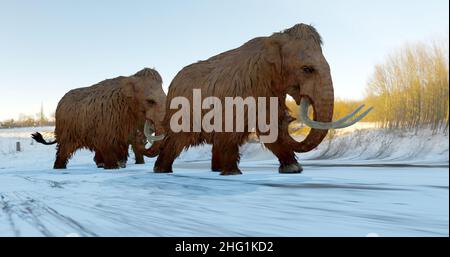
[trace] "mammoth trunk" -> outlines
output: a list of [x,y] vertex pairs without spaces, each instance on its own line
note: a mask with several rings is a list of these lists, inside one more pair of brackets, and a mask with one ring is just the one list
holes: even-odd
[[[144,149],[143,153],[145,156],[150,158],[155,157],[159,154],[160,146],[161,148],[161,143],[164,138],[164,131],[160,123],[155,126],[146,121],[144,127],[144,134],[147,140],[147,142],[151,144],[151,147],[147,149]],[[154,133],[155,135],[152,134]]]
[[[314,94],[303,96],[302,94],[301,98],[308,97],[313,108],[313,120],[315,121],[327,123],[332,122],[334,105],[334,93],[333,89],[332,82],[328,82],[327,86],[320,88],[323,89],[319,92],[315,91]],[[318,146],[324,139],[328,133],[328,129],[311,128],[310,132],[305,139],[301,142],[297,142],[291,139],[291,144],[294,151],[301,153],[308,152],[312,150]]]

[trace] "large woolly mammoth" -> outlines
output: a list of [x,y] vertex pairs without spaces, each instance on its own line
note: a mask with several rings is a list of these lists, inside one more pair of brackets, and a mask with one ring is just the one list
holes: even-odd
[[[174,160],[185,147],[206,143],[213,144],[212,155],[212,171],[220,171],[224,175],[241,174],[238,167],[239,157],[239,146],[246,142],[251,128],[246,127],[246,132],[241,133],[213,132],[179,132],[175,133],[170,127],[171,117],[179,111],[170,108],[170,104],[173,99],[180,96],[187,98],[192,106],[194,89],[200,89],[202,99],[212,96],[218,98],[223,102],[226,97],[278,98],[278,136],[275,142],[265,143],[266,147],[276,155],[280,163],[279,173],[300,173],[302,168],[297,161],[295,153],[301,153],[311,151],[319,145],[327,134],[328,129],[346,127],[352,125],[366,115],[370,109],[358,117],[354,116],[361,108],[349,115],[332,123],[334,103],[333,85],[329,66],[322,52],[321,38],[317,31],[311,25],[299,24],[282,32],[274,34],[268,37],[260,37],[251,40],[240,47],[188,66],[183,69],[176,75],[169,88],[167,99],[166,114],[164,122],[166,137],[160,144],[160,152],[154,167],[155,172],[172,172],[172,165]],[[288,132],[289,118],[286,114],[287,108],[284,103],[287,95],[291,95],[301,107],[301,118],[304,123],[312,128],[309,134],[302,142],[298,142],[291,137]],[[308,110],[309,106],[313,107],[313,119],[309,119]],[[196,116],[195,112],[191,110],[191,116]],[[191,129],[194,124],[190,121]],[[206,115],[203,110],[201,116]],[[256,133],[261,134],[257,128]]]
[[[134,151],[143,153],[146,151],[142,142],[142,134],[145,134],[150,142],[161,139],[161,136],[152,136],[153,131],[160,135],[162,128],[161,122],[164,116],[166,94],[162,89],[162,80],[158,72],[152,69],[146,68],[129,77],[119,77],[103,81],[93,86],[71,90],[60,100],[56,112],[55,136],[56,140],[47,144],[57,143],[56,159],[54,165],[54,169],[65,169],[69,159],[77,149],[85,148],[95,152],[95,160],[98,165],[102,163],[105,169],[112,169],[119,168],[120,162],[127,159],[129,144],[133,144]],[[35,139],[43,143],[38,134],[34,134]]]

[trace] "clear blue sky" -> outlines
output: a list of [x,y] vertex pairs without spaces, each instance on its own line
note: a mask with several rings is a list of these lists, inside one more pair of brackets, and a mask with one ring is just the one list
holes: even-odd
[[154,67],[162,74],[166,92],[171,80],[180,69],[189,64],[239,46],[253,37],[268,35],[301,22],[315,25],[324,38],[324,50],[331,67],[337,96],[350,99],[361,98],[368,77],[371,73],[374,65],[382,61],[389,52],[409,42],[448,38],[449,20],[449,0],[388,0],[366,1],[355,0],[289,1],[219,1],[154,1],[84,0],[70,1],[58,0],[50,1],[0,0],[0,120],[18,117],[19,113],[33,114],[38,112],[42,101],[48,114],[54,110],[59,99],[70,89],[91,85],[104,79],[133,73],[144,67]]

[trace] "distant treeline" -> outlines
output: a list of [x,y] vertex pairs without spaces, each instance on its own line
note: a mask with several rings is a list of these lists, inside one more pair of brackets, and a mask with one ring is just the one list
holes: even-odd
[[2,121],[0,121],[0,129],[5,128],[29,127],[44,126],[54,126],[55,122],[54,123],[55,117],[55,113],[52,113],[48,119],[44,113],[44,103],[41,103],[41,106],[39,112],[38,112],[34,115],[32,115],[20,114],[17,120],[13,119],[6,120]]
[[12,120],[7,120],[0,122],[0,129],[5,128],[9,128],[28,127],[47,126],[54,126],[54,121],[47,120],[43,121],[38,120],[34,119],[18,120],[10,119]]
[[36,116],[30,115],[20,114],[18,120],[12,119],[1,121],[0,122],[0,129],[3,128],[9,128],[26,127],[47,126],[54,126],[55,122],[54,121],[54,114],[51,115],[51,118],[47,118],[44,114],[43,106],[42,104],[40,112],[35,115]]
[[[373,74],[370,78],[365,91],[365,99],[358,101],[335,100],[335,120],[349,113],[363,103],[376,108],[362,121],[371,122],[377,122],[382,128],[397,129],[395,128],[408,129],[431,128],[434,132],[443,131],[447,132],[449,125],[449,71],[448,44],[419,44],[408,45],[389,56],[384,63],[376,66]],[[289,102],[288,105],[294,116],[298,114],[294,103]]]

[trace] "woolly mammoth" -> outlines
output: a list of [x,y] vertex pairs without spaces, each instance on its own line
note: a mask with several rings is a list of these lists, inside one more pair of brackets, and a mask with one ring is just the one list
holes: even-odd
[[[246,125],[245,132],[226,132],[221,126],[218,131],[194,131],[195,121],[189,120],[190,131],[171,131],[172,118],[180,111],[169,104],[175,99],[182,97],[195,107],[193,91],[201,91],[201,100],[210,96],[223,102],[230,97],[253,98],[257,99],[273,98],[278,99],[278,110],[276,114],[278,134],[275,141],[264,144],[280,161],[279,173],[302,173],[302,167],[297,161],[295,153],[302,153],[310,151],[317,147],[325,137],[329,129],[350,126],[364,117],[370,110],[356,116],[362,107],[338,121],[332,122],[334,103],[333,85],[329,65],[322,52],[321,37],[313,26],[299,24],[282,32],[266,37],[260,37],[249,41],[240,47],[186,67],[177,74],[169,88],[164,124],[166,133],[165,139],[159,143],[159,155],[153,170],[158,173],[172,172],[172,163],[184,148],[205,143],[212,144],[212,171],[220,171],[222,175],[241,174],[238,164],[240,158],[239,147],[246,142],[252,129]],[[295,140],[288,134],[288,125],[292,121],[286,113],[285,99],[288,94],[301,106],[300,117],[305,124],[313,129],[301,143]],[[203,110],[197,113],[192,106],[190,116],[200,115],[204,117],[207,112]],[[309,118],[308,109],[311,105],[313,110],[313,119]],[[260,136],[267,132],[256,129],[255,133]]]
[[120,77],[103,81],[93,86],[69,91],[59,102],[55,116],[56,121],[55,128],[55,141],[48,143],[43,140],[41,135],[37,133],[32,136],[39,142],[47,144],[57,143],[56,159],[54,165],[54,169],[64,169],[73,153],[78,149],[85,148],[95,152],[94,159],[98,166],[102,166],[106,169],[112,169],[119,168],[121,162],[127,159],[129,143],[133,146],[133,150],[139,154],[146,152],[142,132],[146,135],[149,142],[160,140],[162,136],[152,136],[153,132],[160,134],[162,130],[161,122],[164,116],[166,94],[162,89],[162,79],[157,71],[146,68],[129,77]]

